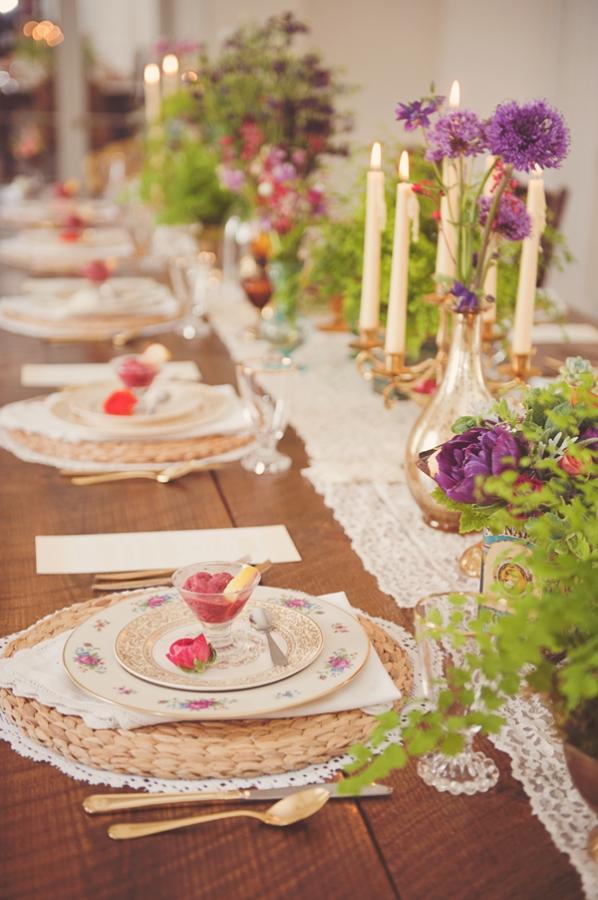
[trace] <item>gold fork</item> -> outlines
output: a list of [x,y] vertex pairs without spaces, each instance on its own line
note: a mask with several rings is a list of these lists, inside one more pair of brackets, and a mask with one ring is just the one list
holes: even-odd
[[226,464],[220,463],[203,464],[194,461],[190,462],[173,464],[159,470],[133,470],[99,473],[84,475],[68,470],[61,470],[61,474],[70,478],[71,484],[79,486],[91,485],[138,478],[152,480],[162,484],[167,484],[192,472],[213,471],[221,469]]

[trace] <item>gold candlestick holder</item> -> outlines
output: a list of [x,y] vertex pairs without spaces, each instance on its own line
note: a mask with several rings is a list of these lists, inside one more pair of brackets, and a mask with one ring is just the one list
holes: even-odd
[[507,377],[506,381],[493,383],[492,387],[496,392],[501,393],[514,388],[528,385],[532,377],[541,374],[541,370],[532,365],[532,359],[536,351],[533,349],[525,353],[512,353],[509,362],[499,367],[499,372]]
[[349,347],[356,353],[355,362],[360,373],[365,380],[371,380],[371,372],[375,357],[375,352],[382,347],[382,340],[378,329],[361,329],[357,338],[349,343]]
[[412,395],[415,389],[427,379],[432,377],[436,378],[437,370],[437,362],[435,358],[426,359],[419,363],[412,365],[406,364],[403,353],[384,353],[382,358],[374,358],[370,372],[370,378],[378,378],[387,382],[382,392],[385,408],[391,408],[395,392]]

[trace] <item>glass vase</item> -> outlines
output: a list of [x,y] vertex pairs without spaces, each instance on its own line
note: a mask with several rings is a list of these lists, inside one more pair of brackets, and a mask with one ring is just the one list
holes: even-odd
[[277,257],[269,266],[269,273],[274,289],[273,302],[270,308],[263,311],[260,332],[260,336],[272,344],[280,353],[287,354],[304,342],[306,335],[304,325],[298,315],[300,288],[300,278],[304,263],[295,256]]
[[491,405],[493,400],[485,381],[481,363],[481,315],[477,313],[463,313],[453,312],[451,341],[444,376],[438,389],[415,423],[408,439],[406,455],[406,477],[410,491],[422,511],[425,522],[432,527],[449,532],[458,532],[460,513],[449,510],[435,500],[432,494],[436,486],[435,481],[418,467],[420,454],[435,449],[453,436],[452,425],[460,416],[480,414]]

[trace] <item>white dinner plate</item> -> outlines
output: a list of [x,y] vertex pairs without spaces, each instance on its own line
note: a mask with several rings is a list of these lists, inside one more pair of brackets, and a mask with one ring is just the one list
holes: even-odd
[[69,388],[64,392],[72,412],[88,424],[102,429],[114,427],[129,429],[135,429],[139,426],[154,425],[202,412],[209,414],[213,406],[216,394],[206,385],[162,381],[152,383],[137,405],[143,409],[144,403],[155,410],[151,413],[135,412],[130,416],[117,416],[103,412],[103,405],[107,397],[115,391],[126,389],[120,381],[116,380],[101,382]]
[[[115,640],[115,654],[121,665],[134,676],[165,687],[189,690],[231,691],[266,685],[281,681],[306,668],[319,654],[323,645],[323,636],[317,622],[297,609],[286,607],[278,603],[250,600],[232,626],[237,639],[230,652],[200,672],[187,672],[169,661],[167,654],[172,644],[179,639],[196,637],[202,633],[202,625],[182,600],[134,618],[122,627]],[[273,665],[268,648],[267,639],[252,627],[249,620],[250,613],[256,606],[267,610],[273,626],[273,638],[287,657],[288,663],[284,666]]]
[[299,592],[259,586],[253,593],[252,602],[297,610],[317,623],[324,641],[320,653],[306,668],[281,682],[238,690],[218,691],[192,691],[158,685],[134,676],[120,665],[115,653],[115,642],[123,627],[134,618],[181,602],[177,592],[167,587],[136,591],[117,604],[97,611],[72,631],[65,644],[63,662],[68,675],[83,690],[96,697],[146,715],[167,717],[171,719],[210,720],[240,719],[275,713],[316,700],[337,690],[350,682],[363,669],[370,651],[370,643],[366,633],[356,618],[348,612],[322,600]]
[[196,411],[182,417],[152,424],[136,424],[131,422],[133,416],[106,416],[107,424],[101,427],[87,423],[71,409],[66,392],[62,392],[49,399],[51,413],[62,421],[77,425],[91,441],[99,437],[105,437],[134,440],[146,437],[160,437],[177,434],[225,418],[232,409],[234,402],[232,397],[216,390],[205,394],[205,389],[210,390],[208,385],[193,385],[204,389],[203,403]]

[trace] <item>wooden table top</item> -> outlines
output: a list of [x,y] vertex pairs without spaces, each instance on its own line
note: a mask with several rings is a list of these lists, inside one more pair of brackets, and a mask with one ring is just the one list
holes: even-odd
[[[440,898],[576,898],[582,896],[579,877],[532,812],[524,791],[511,774],[509,758],[489,745],[484,749],[497,761],[501,774],[497,788],[478,796],[457,798],[436,792],[418,779],[413,765],[391,777],[393,798],[332,802],[314,819],[287,830],[269,828],[248,820],[226,821],[138,841],[116,843],[106,837],[107,817],[87,817],[80,806],[91,786],[72,780],[48,765],[25,759],[0,744],[0,776],[2,787],[0,894],[3,898],[152,898],[171,896],[244,900],[290,898],[401,898],[405,900]],[[275,566],[266,576],[266,584],[295,588],[317,594],[345,589],[352,600],[371,613],[410,626],[411,612],[397,608],[392,599],[380,592],[319,495],[299,473],[307,458],[301,441],[290,430],[282,443],[295,462],[288,474],[259,478],[235,466],[222,472],[195,474],[167,486],[141,481],[85,487],[70,486],[53,468],[23,463],[2,450],[2,513],[0,538],[3,558],[0,612],[0,634],[15,632],[56,609],[90,596],[91,576],[35,575],[34,535],[286,524],[302,556],[302,563]],[[56,345],[0,333],[0,404],[40,393],[20,386],[19,369],[22,362],[57,362],[104,361],[114,354],[110,344]],[[196,358],[208,383],[232,381],[231,361],[216,336],[188,343],[169,335],[165,340],[176,358]],[[156,819],[173,813],[155,811]]]

